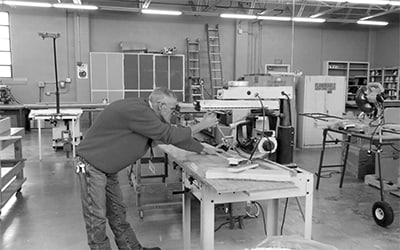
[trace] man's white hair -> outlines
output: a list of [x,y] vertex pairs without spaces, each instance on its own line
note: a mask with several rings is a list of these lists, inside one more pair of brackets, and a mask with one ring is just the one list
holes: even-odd
[[174,92],[171,90],[167,88],[163,87],[159,87],[155,89],[154,89],[151,94],[150,93],[149,99],[152,103],[156,103],[161,101],[164,100],[165,97],[168,97],[177,99],[177,98]]

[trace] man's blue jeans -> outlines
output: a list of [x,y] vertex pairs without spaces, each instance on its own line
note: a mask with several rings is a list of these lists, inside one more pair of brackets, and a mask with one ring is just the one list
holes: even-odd
[[86,227],[88,242],[91,250],[111,250],[110,242],[106,234],[106,225],[107,219],[115,238],[115,242],[120,250],[137,250],[142,248],[138,241],[136,236],[130,225],[126,220],[126,207],[124,203],[118,179],[118,174],[107,174],[95,168],[80,157],[77,157],[77,164],[82,164],[79,166],[84,166],[84,170],[78,173],[81,185],[81,198],[83,211],[83,215]]

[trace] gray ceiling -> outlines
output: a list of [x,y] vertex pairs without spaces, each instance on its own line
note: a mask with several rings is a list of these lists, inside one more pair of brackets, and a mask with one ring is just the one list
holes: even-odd
[[326,19],[330,22],[340,22],[338,23],[354,22],[359,19],[367,16],[376,15],[376,17],[368,20],[398,22],[400,14],[400,6],[358,4],[340,3],[328,1],[306,0],[232,0],[136,0],[82,0],[82,4],[91,4],[99,6],[101,10],[129,11],[136,12],[145,7],[156,9],[170,9],[183,11],[185,15],[215,16],[222,12],[276,16],[289,16],[308,17],[314,14],[320,13],[322,18]]
[[[388,21],[392,23],[398,23],[400,19],[400,6],[382,5],[353,4],[346,2],[339,3],[331,0],[232,0],[39,0],[43,2],[62,3],[82,2],[82,4],[97,5],[101,11],[138,12],[143,8],[147,8],[169,10],[178,10],[182,11],[184,15],[205,16],[217,16],[222,13],[250,14],[271,16],[300,17],[309,17],[317,13],[328,22],[335,23],[355,23],[358,19],[370,16],[374,17],[368,20],[381,21]],[[36,2],[36,0],[26,0],[29,1]],[[389,0],[399,2],[400,0]]]

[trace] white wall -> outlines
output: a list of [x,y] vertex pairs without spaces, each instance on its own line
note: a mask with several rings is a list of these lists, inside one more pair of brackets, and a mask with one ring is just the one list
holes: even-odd
[[[61,32],[61,38],[57,39],[57,48],[59,79],[71,77],[73,81],[70,92],[61,96],[63,102],[90,102],[89,80],[78,80],[76,76],[76,62],[81,61],[88,63],[89,51],[120,52],[119,41],[144,42],[150,50],[159,50],[165,47],[178,47],[177,53],[185,53],[185,38],[201,38],[202,63],[201,76],[208,81],[208,65],[205,24],[219,24],[222,50],[224,75],[225,80],[232,80],[246,73],[255,73],[259,67],[279,59],[286,64],[293,62],[293,69],[301,71],[305,74],[321,74],[323,60],[340,60],[363,61],[372,60],[372,64],[380,66],[393,65],[400,65],[399,39],[400,35],[400,26],[379,28],[371,30],[353,25],[333,24],[311,24],[305,25],[295,24],[293,34],[291,23],[270,22],[242,24],[243,33],[239,34],[236,21],[210,17],[190,17],[186,16],[176,17],[146,16],[136,13],[114,12],[95,12],[89,15],[82,13],[78,15],[60,10],[48,10],[29,8],[9,8],[11,23],[12,55],[14,75],[14,81],[3,79],[11,88],[15,97],[23,103],[36,103],[38,99],[38,81],[54,81],[54,71],[51,39],[43,41],[36,33],[41,32]],[[53,96],[43,101],[54,101]]]

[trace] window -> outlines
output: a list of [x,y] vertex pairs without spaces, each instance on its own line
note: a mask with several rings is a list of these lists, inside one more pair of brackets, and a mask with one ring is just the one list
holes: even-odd
[[9,15],[7,12],[0,12],[0,77],[12,78],[12,74],[11,55],[10,37],[10,34]]

